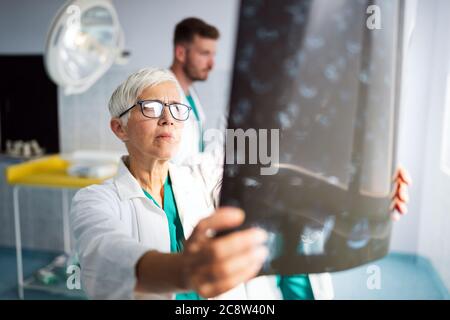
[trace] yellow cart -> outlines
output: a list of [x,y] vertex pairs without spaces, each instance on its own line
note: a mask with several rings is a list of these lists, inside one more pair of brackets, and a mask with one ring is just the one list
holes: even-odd
[[17,258],[18,292],[20,299],[24,299],[24,287],[28,287],[33,288],[33,286],[24,283],[22,253],[19,198],[19,191],[21,187],[32,187],[62,189],[62,211],[63,219],[64,251],[68,256],[71,252],[69,217],[69,203],[68,190],[82,188],[94,184],[102,183],[105,179],[98,179],[75,177],[68,175],[67,172],[70,163],[62,158],[58,155],[53,155],[6,167],[6,179],[9,184],[13,186],[13,201],[14,217],[15,239]]

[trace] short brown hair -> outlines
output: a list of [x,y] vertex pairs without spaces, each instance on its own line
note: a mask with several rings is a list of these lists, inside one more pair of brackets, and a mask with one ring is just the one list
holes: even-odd
[[213,39],[215,40],[219,38],[220,34],[217,28],[213,26],[208,24],[202,20],[194,17],[190,17],[183,20],[178,23],[175,28],[174,37],[174,43],[175,45],[182,42],[192,42],[195,35],[198,35],[205,38]]

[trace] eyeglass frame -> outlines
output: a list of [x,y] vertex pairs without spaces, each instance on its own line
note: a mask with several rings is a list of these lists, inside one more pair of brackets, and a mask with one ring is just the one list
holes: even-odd
[[[121,113],[118,117],[119,119],[133,108],[138,105],[140,106],[140,109],[143,116],[150,119],[158,119],[162,117],[164,113],[163,114],[164,107],[168,107],[171,115],[175,120],[180,121],[184,121],[188,120],[189,116],[189,113],[192,109],[192,107],[186,105],[181,103],[176,102],[166,103],[160,100],[156,99],[150,99],[146,100],[140,100],[126,110]],[[145,115],[143,109],[143,103],[145,103],[146,102],[157,102],[163,105],[163,108],[159,117],[150,117]],[[186,119],[184,120],[180,120],[175,117],[174,116],[170,107],[173,105],[182,105],[188,108],[188,115]]]

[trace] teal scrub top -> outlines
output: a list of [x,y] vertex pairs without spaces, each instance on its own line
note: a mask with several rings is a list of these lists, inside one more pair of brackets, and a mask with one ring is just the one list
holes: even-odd
[[277,275],[277,284],[282,294],[284,300],[314,300],[314,296],[309,278],[307,274],[298,274],[300,275],[285,276]]
[[[163,209],[167,217],[170,239],[170,250],[172,253],[181,252],[183,249],[185,240],[183,227],[179,216],[173,191],[170,177],[169,174],[164,184],[164,190]],[[277,278],[277,284],[280,289],[284,300],[310,300],[314,299],[311,284],[307,275],[282,276],[278,275]],[[196,292],[188,292],[176,294],[176,300],[203,300]],[[157,206],[160,207],[158,203],[154,199],[147,191],[143,190],[145,195]]]
[[200,130],[200,136],[199,147],[201,152],[205,151],[204,150],[203,131],[199,113],[196,106],[193,98],[191,95],[187,95],[186,97],[190,105],[198,123]]
[[[164,185],[164,191],[163,210],[167,216],[170,239],[170,250],[172,253],[181,252],[183,249],[185,240],[183,227],[179,216],[172,188],[171,181],[169,174]],[[188,292],[186,293],[180,293],[176,294],[176,300],[199,300],[203,299],[195,292]],[[156,204],[159,208],[160,206],[154,199],[147,191],[143,190],[146,196]]]

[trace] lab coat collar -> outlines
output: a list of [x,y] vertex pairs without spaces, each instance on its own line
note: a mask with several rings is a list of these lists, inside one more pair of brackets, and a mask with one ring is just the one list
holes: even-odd
[[[116,176],[114,178],[114,183],[118,191],[118,194],[121,201],[129,200],[135,198],[147,198],[137,180],[131,173],[125,163],[127,160],[128,156],[123,156],[119,164]],[[169,162],[168,165],[169,174],[171,178],[172,187],[180,219],[185,228],[184,222],[185,212],[185,206],[182,205],[187,200],[184,196],[190,193],[189,177],[183,176],[183,171],[178,168],[178,166]]]
[[128,156],[122,156],[118,168],[116,176],[114,178],[114,183],[118,191],[118,194],[121,201],[128,200],[133,198],[146,197],[141,187],[138,182],[135,178],[131,173],[125,163],[128,159]]
[[189,89],[189,95],[193,98],[198,114],[199,114],[200,122],[201,122],[203,126],[205,122],[205,115],[201,104],[196,91],[193,84]]
[[[128,156],[122,156],[121,160],[118,167],[117,173],[114,178],[114,183],[118,191],[118,194],[121,200],[121,201],[128,200],[134,198],[147,198],[142,189],[142,188],[136,179],[131,173],[125,163],[128,161]],[[171,179],[172,187],[175,193],[179,194],[180,190],[186,187],[183,183],[183,179],[178,177],[180,173],[176,165],[170,162],[168,163],[169,173]]]

